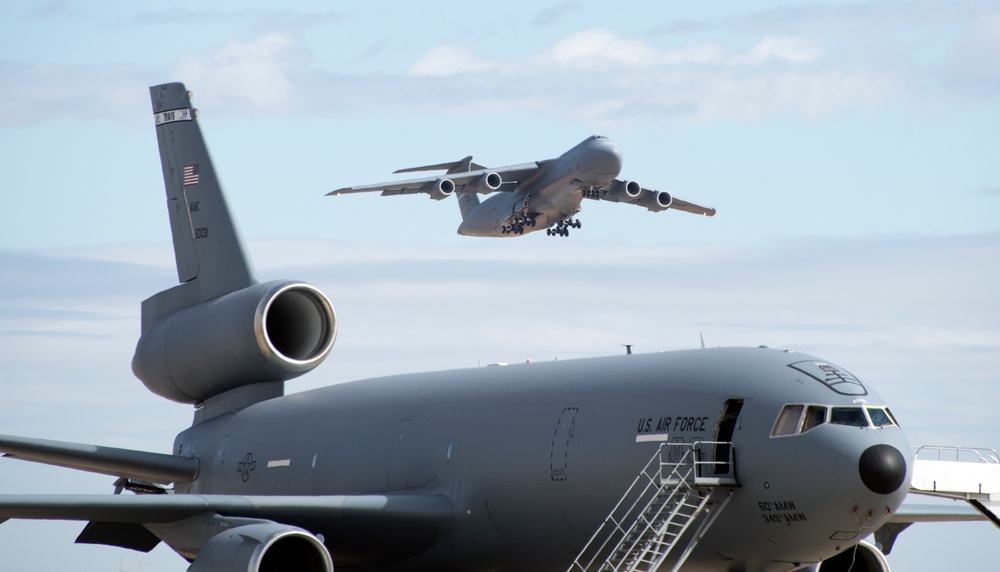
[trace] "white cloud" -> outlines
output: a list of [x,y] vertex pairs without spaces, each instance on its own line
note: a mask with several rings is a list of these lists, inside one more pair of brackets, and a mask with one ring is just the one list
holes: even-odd
[[194,53],[188,52],[181,55],[175,63],[172,70],[175,77],[182,78],[188,86],[197,86],[198,95],[203,94],[208,97],[244,102],[257,111],[276,112],[284,111],[293,101],[293,83],[289,76],[300,67],[296,57],[296,42],[285,34],[269,33],[248,41],[230,40],[222,46]]
[[477,57],[468,47],[455,44],[444,44],[432,49],[409,68],[408,73],[412,75],[435,76],[447,76],[480,72],[496,68],[495,64]]
[[749,65],[753,66],[775,61],[793,64],[802,64],[814,61],[821,55],[821,51],[800,38],[788,37],[766,37],[746,53],[736,55],[730,61],[730,65]]
[[[921,4],[916,8],[903,6],[811,7],[767,10],[740,17],[694,23],[681,32],[657,35],[655,28],[628,33],[609,27],[574,31],[518,56],[505,56],[502,51],[486,56],[479,40],[447,42],[417,51],[408,66],[350,74],[312,64],[331,59],[313,44],[287,33],[267,32],[249,39],[230,39],[208,48],[181,53],[169,66],[173,76],[186,82],[202,101],[210,101],[221,113],[322,115],[364,111],[449,111],[488,113],[542,113],[590,121],[754,120],[785,114],[816,117],[841,111],[884,105],[949,106],[958,101],[994,101],[1000,75],[1000,14],[994,9],[967,5]],[[1,121],[29,123],[48,116],[106,115],[133,101],[136,88],[163,81],[164,72],[132,65],[95,68],[35,65],[9,61],[0,65]],[[567,2],[552,8],[573,11],[577,5]]]
[[591,69],[619,65],[631,67],[643,67],[653,65],[661,60],[661,54],[644,42],[621,37],[605,30],[589,30],[576,33],[559,41],[545,54],[543,58],[559,66],[571,69]]

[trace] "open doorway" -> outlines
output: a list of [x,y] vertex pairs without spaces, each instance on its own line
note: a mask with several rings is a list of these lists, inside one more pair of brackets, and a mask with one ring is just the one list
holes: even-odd
[[725,402],[717,427],[715,438],[716,443],[714,453],[714,474],[719,475],[727,475],[731,473],[731,458],[732,454],[731,443],[737,424],[738,417],[744,402],[744,399],[730,399]]

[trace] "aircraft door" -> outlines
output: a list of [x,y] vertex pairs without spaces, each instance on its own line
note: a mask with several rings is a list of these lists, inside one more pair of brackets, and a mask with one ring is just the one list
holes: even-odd
[[[400,420],[391,446],[388,469],[388,490],[392,491],[407,490],[423,487],[436,478],[437,451],[431,447],[428,437],[426,423],[422,423],[419,416]],[[439,456],[444,458],[443,448]]]
[[579,409],[578,407],[567,407],[562,410],[554,431],[550,454],[550,469],[551,479],[556,483],[568,480],[568,470],[570,445],[575,433],[576,419]]
[[726,400],[718,422],[714,440],[714,461],[713,470],[716,475],[727,475],[732,473],[731,458],[733,453],[731,444],[737,425],[738,418],[745,400],[739,398]]
[[405,475],[405,470],[407,451],[414,436],[416,428],[416,423],[415,419],[404,419],[399,424],[396,431],[394,440],[391,445],[388,472],[388,491],[404,490],[406,482]]

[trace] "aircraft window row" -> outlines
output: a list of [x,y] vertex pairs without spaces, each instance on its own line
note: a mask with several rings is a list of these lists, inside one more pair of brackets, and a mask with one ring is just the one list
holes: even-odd
[[831,406],[807,404],[787,404],[781,409],[772,431],[772,437],[793,435],[803,433],[826,423],[864,428],[869,427],[879,428],[898,425],[888,408],[882,407],[838,406]]

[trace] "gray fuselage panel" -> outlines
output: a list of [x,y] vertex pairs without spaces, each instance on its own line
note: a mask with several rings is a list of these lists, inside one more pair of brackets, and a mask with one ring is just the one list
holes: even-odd
[[[266,401],[235,414],[195,426],[178,436],[175,452],[202,457],[202,474],[188,489],[191,493],[316,495],[403,492],[445,495],[454,507],[453,524],[418,561],[429,567],[453,568],[466,561],[519,570],[554,570],[569,563],[663,440],[713,441],[727,398],[744,400],[732,437],[741,484],[728,511],[702,543],[689,564],[722,565],[719,555],[755,554],[758,567],[773,559],[788,561],[827,545],[831,555],[839,544],[829,536],[859,527],[853,507],[877,513],[895,509],[905,493],[878,496],[857,485],[857,458],[870,444],[886,442],[907,450],[899,427],[877,430],[827,425],[797,437],[773,438],[769,434],[784,403],[853,404],[856,397],[839,394],[787,365],[814,357],[763,349],[711,349],[517,365],[387,377],[342,384]],[[809,495],[817,481],[829,481],[829,498]],[[337,531],[316,530],[326,536],[337,561]],[[814,526],[818,520],[830,521],[818,536]],[[868,404],[881,404],[878,396],[867,394]],[[770,526],[761,519],[781,520]]]

